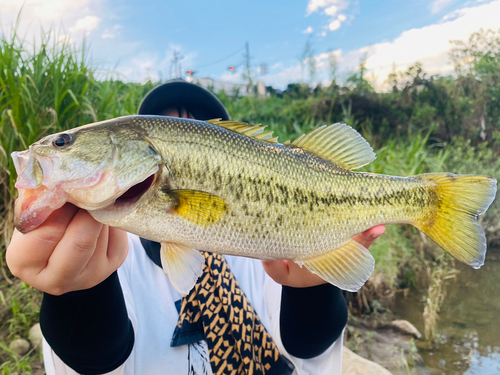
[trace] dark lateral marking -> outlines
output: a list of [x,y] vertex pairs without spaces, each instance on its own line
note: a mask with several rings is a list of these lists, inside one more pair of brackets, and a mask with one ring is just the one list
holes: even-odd
[[[332,205],[353,205],[357,203],[368,205],[391,205],[398,204],[402,205],[411,203],[414,206],[423,207],[429,205],[429,198],[424,189],[418,187],[414,188],[402,190],[396,192],[388,193],[385,188],[379,189],[376,195],[366,197],[347,194],[338,196],[333,194],[325,196],[319,196],[314,192],[310,192],[306,193],[297,188],[293,192],[293,199],[295,204],[307,204],[309,211],[313,211],[314,206],[318,206],[323,205],[328,207]],[[385,194],[380,194],[381,190],[385,192]]]
[[228,184],[235,182],[231,185],[237,200],[241,200],[245,189],[243,184],[249,184],[250,190],[253,194],[246,193],[246,199],[257,201],[264,199],[268,205],[278,204],[285,205],[292,203],[299,205],[306,205],[309,211],[313,211],[315,206],[350,205],[360,204],[372,206],[376,205],[380,206],[410,203],[414,206],[419,206],[423,207],[433,203],[428,191],[420,186],[396,191],[390,186],[380,186],[374,195],[368,195],[370,189],[364,185],[360,187],[360,195],[352,195],[347,189],[342,195],[318,195],[313,191],[304,191],[299,188],[289,188],[285,185],[276,182],[272,183],[271,179],[253,178],[248,177],[242,182],[242,174],[238,172],[237,176],[233,176],[229,175],[227,179]]
[[268,205],[272,205],[272,204],[274,200],[274,198],[272,194],[270,193],[269,192],[266,196],[266,198]]
[[215,191],[219,191],[221,189],[222,185],[222,177],[220,173],[220,166],[217,166],[212,172],[212,176],[214,185],[214,189]]

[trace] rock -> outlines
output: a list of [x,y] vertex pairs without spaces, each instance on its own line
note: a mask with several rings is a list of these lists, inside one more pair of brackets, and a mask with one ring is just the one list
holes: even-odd
[[416,327],[409,322],[405,320],[395,320],[390,323],[387,326],[398,330],[405,334],[412,336],[413,336],[418,339],[422,337],[421,333],[418,331]]
[[29,331],[29,341],[30,339],[31,344],[37,351],[41,351],[43,337],[39,323],[38,323],[34,325],[33,325],[31,329]]
[[342,366],[342,374],[345,375],[392,375],[392,373],[380,365],[374,362],[368,360],[354,353],[346,347],[344,345],[343,349]]
[[9,348],[10,349],[15,353],[20,356],[24,355],[28,352],[30,348],[30,344],[28,340],[22,339],[15,339],[10,343]]

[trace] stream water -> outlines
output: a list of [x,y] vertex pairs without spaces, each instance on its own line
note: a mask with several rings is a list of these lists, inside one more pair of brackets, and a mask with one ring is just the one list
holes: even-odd
[[[431,349],[420,348],[419,353],[423,359],[423,366],[414,369],[414,373],[425,375],[500,375],[500,262],[499,258],[500,250],[487,250],[495,255],[494,259],[487,259],[484,266],[478,271],[464,265],[459,265],[460,274],[456,280],[446,282],[446,297],[439,314],[440,318],[437,327],[437,338]],[[398,316],[411,322],[423,333],[424,327],[422,314],[424,306],[425,293],[414,293],[408,299],[398,298],[392,309]]]

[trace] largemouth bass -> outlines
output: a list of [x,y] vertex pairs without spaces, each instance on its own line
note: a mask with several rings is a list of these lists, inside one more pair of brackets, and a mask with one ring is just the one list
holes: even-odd
[[18,177],[16,184],[20,194],[15,206],[16,228],[24,233],[38,227],[56,209],[68,201],[86,210],[98,221],[161,243],[162,265],[175,287],[182,293],[188,293],[201,273],[204,260],[198,250],[263,259],[292,259],[341,289],[356,291],[364,284],[374,268],[374,259],[366,248],[352,240],[353,236],[378,224],[407,223],[416,226],[457,259],[475,268],[483,266],[486,250],[486,239],[476,217],[485,212],[495,197],[497,180],[486,176],[461,176],[448,173],[425,174],[409,177],[397,177],[352,171],[375,159],[372,148],[356,131],[343,123],[320,127],[290,143],[281,144],[260,126],[227,121],[205,121],[155,116],[128,116],[84,126],[46,137],[30,146],[29,150],[12,153]]

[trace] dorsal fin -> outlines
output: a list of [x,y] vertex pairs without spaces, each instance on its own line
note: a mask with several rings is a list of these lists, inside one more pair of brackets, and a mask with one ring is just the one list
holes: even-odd
[[302,135],[293,142],[290,146],[301,148],[309,151],[346,169],[356,169],[368,164],[377,157],[368,143],[356,130],[345,124],[337,123],[329,126],[324,125],[306,134]]
[[264,129],[268,126],[263,126],[260,124],[255,125],[233,121],[223,121],[220,119],[214,119],[205,121],[211,124],[222,127],[226,129],[248,137],[260,141],[276,144],[278,143],[278,137],[272,137],[273,131],[268,132],[264,132]]

